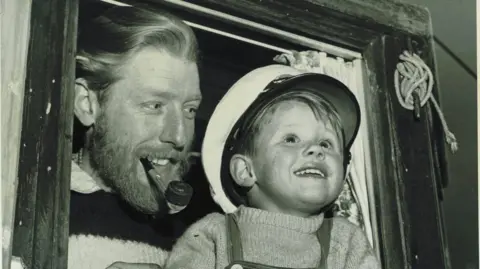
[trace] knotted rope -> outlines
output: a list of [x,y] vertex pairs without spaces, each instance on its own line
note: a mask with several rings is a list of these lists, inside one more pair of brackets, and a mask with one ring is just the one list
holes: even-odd
[[420,101],[420,106],[423,107],[430,99],[438,114],[444,130],[446,141],[450,146],[452,153],[458,150],[458,143],[453,133],[449,130],[443,113],[442,112],[438,103],[432,94],[433,84],[434,82],[433,75],[430,69],[418,55],[409,53],[410,52],[406,51],[398,57],[402,62],[398,63],[394,75],[394,80],[397,97],[401,105],[406,109],[411,110],[415,110],[414,95],[418,94]]

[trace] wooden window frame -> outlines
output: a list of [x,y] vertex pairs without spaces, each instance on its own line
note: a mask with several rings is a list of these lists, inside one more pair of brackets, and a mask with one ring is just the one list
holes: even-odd
[[[415,120],[411,111],[404,109],[396,99],[393,76],[399,56],[405,49],[417,53],[432,70],[437,82],[431,18],[427,9],[403,3],[373,0],[299,0],[295,1],[253,0],[189,0],[193,4],[277,29],[360,53],[365,63],[364,70],[366,109],[370,122],[369,133],[375,204],[380,254],[383,268],[395,269],[406,268],[450,268],[447,246],[444,236],[442,210],[442,189],[447,185],[447,178],[444,139],[440,123],[428,103],[421,110],[421,120]],[[67,268],[70,183],[76,40],[79,0],[46,0],[32,2],[21,136],[19,147],[18,190],[14,222],[12,254],[22,258],[28,268]],[[165,8],[179,15],[203,17],[221,24],[229,24],[265,35],[276,35],[274,33],[189,8],[175,0],[139,0],[123,2]],[[438,85],[432,93],[438,99]],[[277,34],[276,38],[288,38]]]

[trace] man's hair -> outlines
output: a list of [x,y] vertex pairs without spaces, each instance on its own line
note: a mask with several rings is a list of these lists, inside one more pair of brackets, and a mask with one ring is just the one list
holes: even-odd
[[77,54],[76,77],[85,79],[90,89],[98,92],[99,102],[104,102],[107,95],[105,90],[119,79],[118,71],[129,58],[138,51],[147,47],[157,48],[179,58],[196,63],[198,55],[198,46],[196,38],[191,28],[178,18],[168,13],[159,11],[152,11],[131,7],[113,7],[98,17],[88,22],[79,31],[77,42]]
[[[318,95],[297,89],[278,96],[261,109],[250,122],[243,122],[240,127],[236,139],[237,143],[233,147],[232,157],[235,154],[240,154],[248,156],[254,156],[258,145],[257,140],[263,126],[272,120],[272,116],[275,112],[280,104],[287,101],[296,101],[307,105],[312,111],[317,119],[331,124],[340,140],[341,147],[345,147],[345,136],[341,119],[336,109],[332,103]],[[230,174],[229,178],[222,178],[224,189],[228,196],[232,199],[234,204],[249,204],[245,196],[250,189],[239,185],[232,179]],[[223,164],[228,168],[230,164]],[[346,149],[342,151],[345,154]]]

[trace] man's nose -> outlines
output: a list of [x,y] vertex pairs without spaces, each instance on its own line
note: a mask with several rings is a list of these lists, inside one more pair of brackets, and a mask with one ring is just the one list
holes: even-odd
[[324,148],[320,145],[318,143],[314,144],[308,145],[304,152],[304,155],[308,157],[312,156],[313,157],[318,158],[323,160],[325,157]]
[[183,150],[186,144],[186,124],[185,119],[181,110],[171,108],[166,115],[165,122],[163,129],[160,136],[160,140],[164,143],[168,143],[173,145],[173,147],[180,151]]

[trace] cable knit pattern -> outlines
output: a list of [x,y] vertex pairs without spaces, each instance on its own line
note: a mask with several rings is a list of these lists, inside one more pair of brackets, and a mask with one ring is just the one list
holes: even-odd
[[[299,268],[315,268],[320,260],[320,245],[316,236],[316,232],[323,223],[323,215],[305,218],[265,211],[241,206],[235,213],[240,230],[244,257],[246,261],[280,267]],[[228,265],[226,227],[225,215],[214,213],[207,216],[190,227],[174,247],[167,262],[166,269],[184,269],[209,268],[223,269]],[[375,269],[380,267],[363,231],[343,218],[334,218],[330,246],[330,253],[327,260],[330,269],[351,269],[355,268],[368,269]]]

